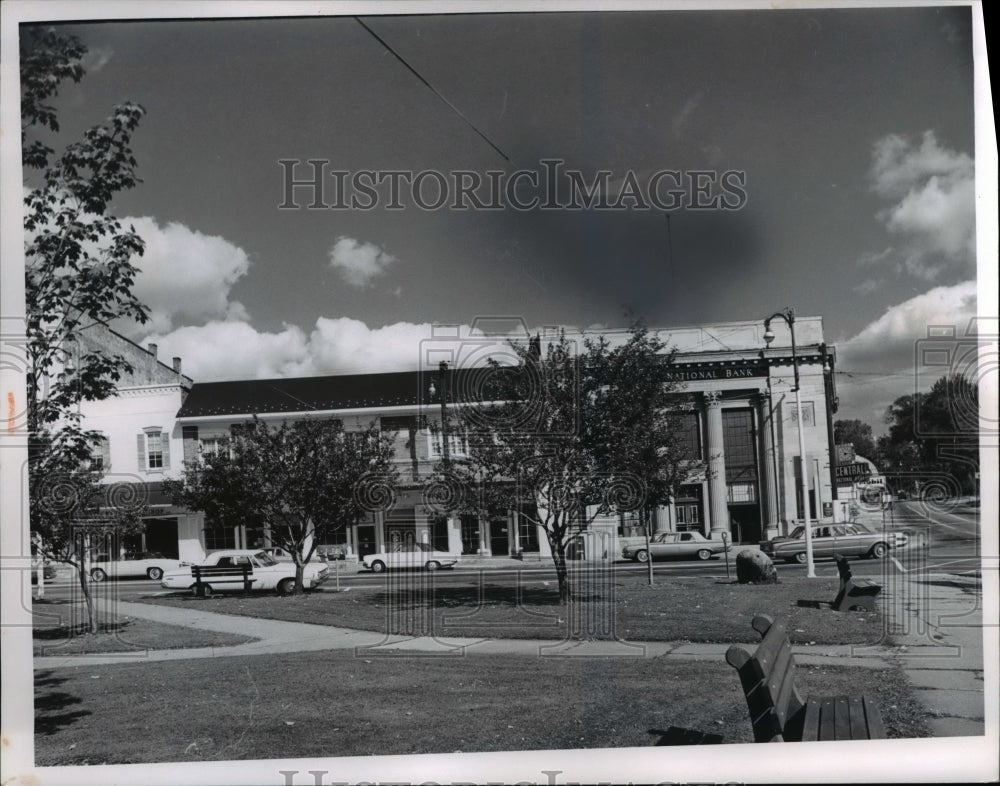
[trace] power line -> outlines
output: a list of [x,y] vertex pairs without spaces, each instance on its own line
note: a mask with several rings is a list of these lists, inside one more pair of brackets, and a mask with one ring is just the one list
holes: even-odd
[[382,38],[363,22],[360,17],[355,16],[354,19],[410,72],[461,119],[482,139],[508,163],[513,163],[509,156],[505,153],[482,132],[452,103],[432,85]]

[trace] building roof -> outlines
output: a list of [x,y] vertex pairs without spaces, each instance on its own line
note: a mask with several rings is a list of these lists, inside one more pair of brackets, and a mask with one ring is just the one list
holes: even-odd
[[178,419],[230,414],[239,415],[273,413],[292,413],[417,405],[422,377],[428,382],[438,376],[431,372],[408,371],[388,373],[195,383],[178,414]]
[[[434,370],[379,373],[196,383],[176,416],[180,419],[227,415],[242,416],[254,414],[282,414],[404,407],[436,406],[440,404],[439,372]],[[450,402],[465,402],[483,399],[476,393],[489,389],[488,381],[495,372],[487,368],[449,370],[447,383],[451,392],[448,397]]]

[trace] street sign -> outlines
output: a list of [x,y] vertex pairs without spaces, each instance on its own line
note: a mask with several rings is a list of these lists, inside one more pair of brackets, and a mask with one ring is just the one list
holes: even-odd
[[843,480],[851,482],[868,479],[871,475],[871,469],[869,464],[859,462],[850,464],[841,465],[836,468],[836,477],[838,481]]

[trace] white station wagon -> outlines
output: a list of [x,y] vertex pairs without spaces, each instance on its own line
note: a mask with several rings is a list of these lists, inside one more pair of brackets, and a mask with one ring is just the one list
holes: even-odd
[[[244,565],[250,568],[249,578],[252,589],[277,591],[281,595],[291,594],[294,588],[295,564],[290,562],[278,562],[261,550],[224,550],[210,553],[200,567],[213,568],[211,572],[222,575],[208,575],[202,579],[203,594],[208,595],[221,591],[243,591],[244,585],[240,570]],[[164,573],[160,586],[168,589],[193,590],[195,586],[193,567],[186,567]],[[330,569],[324,564],[308,564],[304,567],[303,582],[304,589],[311,589],[319,586],[327,580]]]

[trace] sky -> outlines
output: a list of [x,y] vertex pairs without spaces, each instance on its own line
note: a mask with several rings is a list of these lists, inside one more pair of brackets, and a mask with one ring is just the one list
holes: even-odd
[[[64,142],[106,118],[115,102],[136,100],[148,111],[133,140],[142,183],[113,204],[147,242],[136,292],[152,311],[146,326],[118,326],[137,342],[157,342],[161,357],[182,356],[185,372],[197,381],[413,369],[433,323],[469,326],[480,317],[519,317],[528,327],[623,328],[634,314],[656,327],[757,319],[791,305],[799,315],[822,315],[827,342],[837,347],[840,418],[859,418],[884,432],[883,411],[894,398],[928,386],[950,366],[918,367],[914,361],[930,326],[953,326],[960,340],[977,311],[973,62],[969,7],[532,13],[94,22],[64,26],[89,48],[84,80],[63,87],[57,100]],[[587,184],[609,172],[590,209],[567,171]],[[286,178],[308,181],[318,165],[325,180],[321,198],[309,187],[287,188]],[[461,177],[482,181],[474,196],[457,190]],[[419,188],[393,172],[423,173]]]

